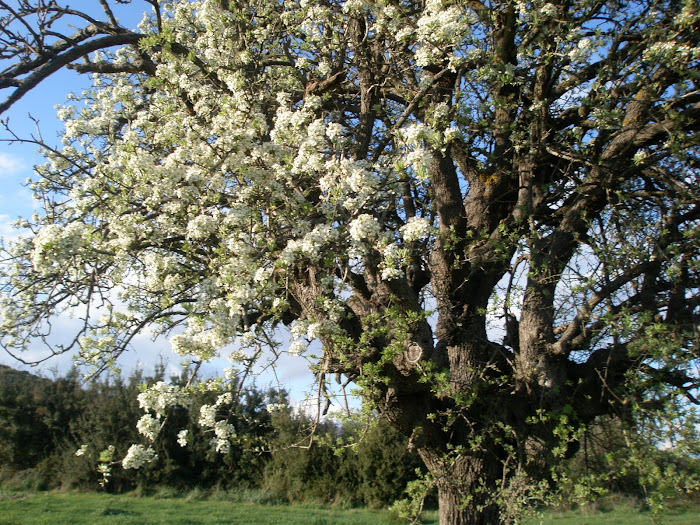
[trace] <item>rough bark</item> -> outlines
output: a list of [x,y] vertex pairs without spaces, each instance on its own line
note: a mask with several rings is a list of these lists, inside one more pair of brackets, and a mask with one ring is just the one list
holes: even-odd
[[491,496],[497,489],[497,485],[502,476],[498,461],[489,460],[487,456],[460,456],[446,460],[444,454],[436,454],[429,450],[421,450],[420,454],[431,474],[435,478],[438,491],[440,525],[497,525],[501,522],[498,505],[492,501]]

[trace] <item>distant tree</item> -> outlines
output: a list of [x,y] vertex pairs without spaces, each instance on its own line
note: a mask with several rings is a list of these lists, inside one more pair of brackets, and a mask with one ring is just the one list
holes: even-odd
[[[284,399],[286,394],[272,390],[263,392],[252,386],[241,390],[236,402],[222,411],[219,421],[236,429],[235,436],[230,436],[223,450],[217,431],[197,424],[205,412],[217,403],[217,393],[209,390],[206,383],[196,381],[186,406],[177,406],[168,411],[168,424],[162,429],[154,431],[151,427],[153,421],[164,424],[140,407],[139,396],[155,385],[163,384],[164,369],[158,366],[153,375],[146,376],[137,370],[126,379],[109,375],[103,380],[92,380],[86,393],[83,414],[71,422],[73,445],[69,455],[73,456],[78,447],[84,447],[87,460],[77,467],[70,461],[73,469],[83,474],[88,471],[94,489],[101,468],[108,468],[106,489],[119,492],[139,486],[146,491],[158,486],[167,486],[179,489],[222,487],[257,487],[261,485],[262,471],[270,455],[262,453],[274,432],[266,406],[269,398]],[[121,467],[116,459],[125,456],[129,444],[149,436],[151,432],[159,432],[159,440],[153,444],[154,461],[140,471]],[[114,444],[114,453],[108,453],[109,460],[100,460],[103,451],[108,450]],[[182,386],[182,378],[172,378],[172,384]]]
[[402,497],[407,484],[418,477],[416,471],[420,470],[421,463],[415,450],[408,450],[406,438],[398,433],[384,420],[380,420],[364,432],[364,430],[356,436],[358,441],[347,463],[357,478],[356,491],[366,505],[373,507],[386,506],[393,503]]
[[[608,416],[602,417],[587,429],[581,439],[582,446],[574,456],[560,466],[556,475],[560,484],[559,500],[566,504],[581,504],[590,500],[592,495],[621,494],[638,499],[655,514],[662,511],[669,500],[673,501],[700,490],[700,428],[696,411],[687,404],[674,407],[672,403],[665,403],[662,408],[664,412],[663,416],[649,413],[637,415],[633,423]],[[666,428],[670,423],[674,429]]]
[[55,452],[69,437],[71,429],[71,422],[80,416],[82,404],[82,392],[75,371],[55,380],[37,376],[0,365],[0,455],[0,465],[11,470],[24,470],[36,467]]
[[[106,478],[99,473],[100,456],[114,446],[114,452],[110,454],[113,458],[121,457],[126,453],[128,446],[139,438],[136,422],[143,413],[136,400],[141,388],[163,379],[163,366],[156,366],[154,374],[148,377],[140,370],[134,370],[127,378],[118,373],[105,374],[84,384],[81,400],[81,410],[70,422],[71,431],[70,439],[58,453],[62,455],[63,471],[59,476],[64,487],[75,487],[90,490],[100,488],[112,492],[122,492],[134,488],[142,480],[119,469],[110,470]],[[164,471],[162,464],[157,466]]]
[[[264,466],[270,458],[269,444],[276,431],[271,422],[271,415],[266,409],[270,399],[287,399],[285,393],[272,390],[263,392],[254,387],[246,387],[227,419],[236,426],[236,436],[223,457],[211,450],[212,432],[203,431],[197,423],[202,405],[215,403],[218,395],[205,389],[195,394],[187,408],[182,407],[169,413],[170,423],[162,432],[156,450],[159,458],[143,473],[112,467],[105,479],[99,472],[101,461],[100,456],[114,444],[113,460],[126,454],[129,443],[140,440],[137,423],[144,413],[137,400],[138,394],[164,378],[164,367],[157,366],[153,375],[145,375],[138,369],[125,378],[118,374],[107,374],[85,383],[74,368],[65,376],[51,379],[37,376],[0,365],[0,426],[4,429],[0,436],[0,467],[7,470],[7,478],[22,471],[37,470],[29,477],[37,487],[95,489],[101,484],[106,491],[121,492],[140,485],[145,489],[161,485],[178,488],[261,487]],[[181,429],[188,430],[188,447],[180,447],[178,434]]]
[[[205,390],[195,394],[189,407],[169,416],[177,416],[162,430],[165,435],[157,451],[161,458],[166,458],[173,470],[172,474],[162,479],[166,484],[207,488],[215,486],[222,488],[258,488],[262,485],[263,471],[270,458],[269,444],[275,433],[267,407],[271,399],[286,399],[286,393],[269,389],[267,393],[252,386],[243,388],[237,401],[220,417],[235,428],[235,436],[231,436],[223,454],[212,447],[212,441],[216,442],[217,434],[208,428],[202,428],[199,422],[202,412],[202,406],[213,406],[217,400],[217,393]],[[187,446],[181,446],[178,435],[182,429],[187,430]]]
[[[3,280],[1,344],[16,355],[35,337],[47,339],[50,318],[78,305],[83,324],[73,342],[56,351],[78,350],[83,360],[99,368],[110,365],[146,327],[164,333],[182,327],[171,339],[174,351],[205,362],[227,344],[237,343],[240,376],[268,348],[279,354],[279,326],[288,325],[294,338],[289,353],[306,353],[308,341],[319,339],[322,355],[313,364],[323,394],[327,378],[339,373],[361,387],[365,398],[411,441],[438,486],[441,524],[496,524],[506,519],[504,502],[519,502],[524,480],[546,480],[550,467],[574,452],[585,427],[601,415],[621,415],[680,396],[697,403],[699,238],[700,8],[694,0],[479,1],[463,0],[146,1],[152,9],[137,30],[121,26],[107,0],[99,17],[49,1],[2,2],[0,86],[10,90],[1,112],[62,66],[95,76],[93,87],[58,112],[66,124],[62,147],[44,145],[47,158],[32,185],[43,211],[25,224],[31,234],[8,248]],[[201,421],[217,434],[216,447],[225,451],[233,431],[219,420],[230,398],[210,406]],[[149,394],[154,429],[167,404],[181,402],[180,392],[161,385]],[[134,466],[151,457],[151,451],[136,447],[128,460]]]

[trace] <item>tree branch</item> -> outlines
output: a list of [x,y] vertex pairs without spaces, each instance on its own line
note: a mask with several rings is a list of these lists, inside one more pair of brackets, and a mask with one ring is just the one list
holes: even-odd
[[[105,36],[75,47],[68,51],[58,56],[53,58],[34,70],[30,75],[19,81],[19,85],[0,105],[0,115],[6,111],[27,93],[41,82],[57,71],[71,63],[95,51],[119,45],[136,45],[145,35],[127,32],[114,35]],[[1,79],[0,83],[6,80]]]

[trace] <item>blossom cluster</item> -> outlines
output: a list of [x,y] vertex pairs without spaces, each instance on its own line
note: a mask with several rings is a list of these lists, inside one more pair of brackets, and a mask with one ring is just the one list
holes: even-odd
[[307,349],[308,345],[305,341],[301,340],[296,341],[292,342],[288,349],[288,353],[293,356],[299,356],[303,354]]
[[227,454],[230,451],[231,443],[230,439],[236,435],[235,427],[223,420],[219,420],[215,424],[213,428],[215,436],[211,441],[211,445],[214,447],[215,451],[223,454]]
[[289,328],[290,334],[292,339],[296,339],[290,345],[287,350],[290,355],[297,356],[303,355],[314,340],[319,340],[325,336],[336,335],[340,334],[339,321],[343,316],[345,311],[344,302],[327,298],[317,305],[323,320],[319,321],[313,321],[298,319],[292,323]]
[[589,38],[581,38],[576,42],[574,47],[569,51],[568,55],[570,59],[574,62],[582,62],[588,59],[595,50],[595,46],[593,41]]
[[199,425],[205,427],[213,427],[216,423],[216,418],[217,406],[205,404],[200,407],[200,416],[198,422]]
[[217,230],[220,220],[211,215],[199,215],[190,220],[187,226],[187,238],[194,240],[202,240],[207,238]]
[[[425,9],[417,24],[416,35],[420,46],[416,53],[416,63],[422,67],[428,66],[433,64],[442,57],[445,50],[452,46],[458,45],[465,40],[471,26],[476,21],[475,14],[470,10],[456,4],[446,6],[444,0],[426,0]],[[406,35],[400,34],[399,39]]]
[[137,423],[137,430],[151,441],[155,440],[160,430],[161,425],[161,421],[160,417],[154,418],[151,414],[147,413],[142,416]]
[[434,230],[430,222],[427,218],[414,216],[414,217],[409,218],[405,225],[400,228],[402,236],[405,242],[412,242],[421,240],[427,238]]
[[139,469],[144,465],[153,461],[158,457],[154,450],[150,447],[147,448],[140,444],[135,444],[130,446],[125,457],[122,460],[122,465],[124,469]]
[[190,398],[183,388],[173,385],[169,385],[163,381],[159,381],[142,392],[137,397],[140,407],[146,411],[153,410],[157,416],[166,413],[169,408],[177,405],[182,406],[187,406],[190,402]]
[[358,245],[361,245],[374,242],[379,236],[381,232],[381,226],[378,220],[370,214],[361,214],[350,222],[348,230],[351,239]]
[[286,404],[282,403],[267,403],[266,408],[267,412],[271,413],[275,413],[283,410],[286,409]]
[[41,229],[33,238],[34,250],[32,256],[32,261],[35,271],[45,275],[58,268],[69,270],[77,265],[71,259],[79,254],[83,247],[89,244],[90,227],[80,222],[70,222],[64,226],[57,224],[50,224]]
[[[391,173],[386,173],[380,178],[377,170],[381,169],[379,165],[371,169],[367,162],[341,158],[339,159],[331,159],[325,162],[323,172],[319,178],[319,186],[323,193],[324,198],[333,211],[336,207],[350,211],[355,212],[364,208],[373,208],[375,204],[388,196],[390,191],[386,183],[391,177]],[[380,184],[380,179],[384,179],[384,184]]]
[[214,355],[218,349],[218,345],[213,344],[204,337],[200,335],[194,335],[191,333],[178,334],[170,338],[171,350],[176,354],[181,356],[190,355],[198,356],[202,359],[206,359]]
[[301,258],[313,262],[317,262],[323,253],[323,249],[338,238],[338,231],[329,225],[319,225],[299,239],[290,239],[287,243],[287,247],[279,254],[279,262],[284,266],[291,266]]
[[644,52],[645,59],[651,61],[657,61],[661,59],[673,62],[677,64],[686,64],[700,60],[700,46],[692,46],[672,41],[657,42],[648,47]]
[[219,408],[232,402],[232,396],[230,392],[226,392],[218,396],[217,400],[214,405],[205,404],[200,407],[200,416],[198,422],[202,428],[213,430],[214,436],[211,440],[211,445],[215,451],[224,454],[230,452],[231,440],[236,434],[235,427],[231,424],[224,420],[217,420],[217,413]]
[[400,278],[404,275],[403,271],[401,268],[407,261],[407,251],[396,244],[392,243],[387,245],[386,245],[382,251],[383,258],[382,263],[382,270],[381,275],[382,279],[388,281]]
[[[440,134],[427,124],[414,122],[396,131],[397,139],[406,149],[406,154],[402,156],[399,162],[412,170],[419,177],[424,179],[428,177],[428,168],[433,158],[428,145],[441,146],[442,138]],[[458,137],[458,131],[448,127],[448,138],[452,140]]]

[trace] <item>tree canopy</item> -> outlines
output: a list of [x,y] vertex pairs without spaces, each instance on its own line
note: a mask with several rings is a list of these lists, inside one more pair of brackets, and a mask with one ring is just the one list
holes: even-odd
[[[603,415],[629,417],[635,408],[658,408],[661,401],[697,402],[699,241],[700,9],[694,0],[481,1],[477,0],[304,0],[289,2],[262,0],[144,0],[150,9],[137,30],[121,26],[106,0],[101,15],[82,13],[54,1],[0,2],[0,86],[9,90],[2,111],[62,66],[93,75],[93,86],[58,111],[66,126],[59,148],[44,143],[46,158],[31,186],[44,210],[23,224],[32,233],[8,248],[2,277],[2,345],[16,355],[36,338],[48,339],[53,316],[76,307],[84,323],[73,341],[55,351],[78,350],[83,361],[101,368],[114,361],[145,328],[171,335],[173,350],[197,361],[212,359],[224,346],[235,344],[233,374],[243,375],[264,350],[304,355],[311,341],[321,341],[320,357],[312,362],[322,393],[327,379],[338,373],[362,388],[364,399],[393,423],[419,452],[438,487],[442,524],[501,523],[505,498],[517,498],[524,478],[545,479],[548,466],[575,450],[581,429]],[[288,327],[295,341],[287,347],[279,342],[281,325]]]

